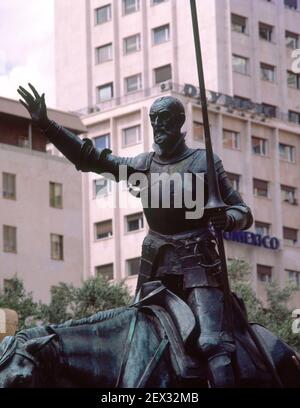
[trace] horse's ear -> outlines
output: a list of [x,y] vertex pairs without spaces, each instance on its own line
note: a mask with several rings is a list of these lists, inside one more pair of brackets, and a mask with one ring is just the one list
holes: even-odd
[[55,336],[56,338],[56,334],[50,334],[52,335],[37,338],[29,340],[25,343],[24,344],[24,348],[29,354],[34,355],[47,345]]

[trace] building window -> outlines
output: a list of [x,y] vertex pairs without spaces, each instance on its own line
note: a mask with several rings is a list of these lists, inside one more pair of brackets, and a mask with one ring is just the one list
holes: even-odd
[[98,102],[101,102],[109,100],[113,98],[113,83],[110,83],[97,87],[97,94]]
[[249,71],[249,59],[241,56],[235,55],[232,56],[233,70],[234,72],[242,74],[247,75]]
[[139,257],[135,258],[129,259],[126,261],[127,277],[128,276],[138,275],[139,273],[140,266],[140,262],[141,258]]
[[49,191],[50,203],[50,207],[57,208],[63,208],[63,185],[60,183],[50,182],[49,185]]
[[231,14],[231,23],[232,31],[245,34],[246,32],[247,22],[247,18],[239,15],[233,14]]
[[129,128],[122,129],[122,146],[127,146],[139,143],[141,142],[141,129],[140,125],[135,125],[137,126],[127,127]]
[[258,234],[262,236],[266,236],[270,234],[270,224],[261,222],[256,221],[258,222],[255,222],[255,230],[256,234]]
[[110,134],[106,134],[93,138],[95,147],[99,149],[110,148]]
[[63,260],[63,237],[62,235],[54,234],[51,233],[50,235],[51,247],[51,259],[56,260]]
[[205,141],[204,132],[204,127],[203,123],[195,121],[193,121],[193,136],[194,140],[196,140],[200,142],[204,142]]
[[276,106],[264,103],[261,104],[262,112],[263,114],[268,117],[276,117],[277,115],[277,110]]
[[283,237],[285,244],[290,245],[294,245],[297,243],[298,239],[298,230],[293,228],[283,227]]
[[280,159],[286,161],[294,163],[295,161],[295,147],[290,145],[282,144],[284,143],[279,143],[279,153]]
[[287,274],[288,274],[288,278],[289,284],[297,288],[298,290],[300,287],[300,272],[291,270],[286,270]]
[[2,188],[3,194],[2,192],[3,198],[15,200],[16,198],[16,175],[14,174],[3,172],[2,175]]
[[93,183],[93,197],[97,199],[106,196],[111,193],[112,188],[111,181],[103,177],[92,181],[94,182]]
[[275,82],[275,66],[270,65],[263,63],[260,64],[261,79],[265,81],[274,82]]
[[272,267],[264,265],[261,265],[257,264],[257,278],[259,282],[268,283],[272,281]]
[[139,0],[123,0],[123,14],[130,14],[138,11],[140,6],[139,4]]
[[238,150],[240,149],[240,133],[234,131],[223,129],[223,145],[226,149],[227,148]]
[[291,109],[288,113],[289,117],[289,121],[297,124],[300,124],[300,114],[299,112],[291,111]]
[[110,237],[113,235],[112,224],[112,220],[105,220],[107,221],[98,222],[94,224],[95,241],[96,240],[101,240],[101,239]]
[[17,251],[17,228],[13,226],[3,225],[3,251],[5,252],[16,253]]
[[288,87],[296,89],[300,89],[300,74],[295,73],[291,71],[287,71],[287,79]]
[[15,286],[14,281],[15,283],[14,279],[3,279],[3,288],[5,293],[8,293],[14,290],[15,290]]
[[273,33],[273,26],[267,25],[269,24],[259,23],[259,37],[264,40],[271,42],[272,41]]
[[234,190],[239,191],[240,191],[240,175],[232,173],[227,172],[228,179],[229,179],[232,185]]
[[153,35],[153,44],[156,45],[166,42],[170,40],[170,28],[169,24],[167,24],[153,29],[152,31]]
[[141,74],[138,74],[125,78],[125,92],[128,93],[135,92],[141,89],[142,87],[142,85]]
[[286,38],[286,47],[293,49],[298,49],[299,43],[299,34],[294,33],[287,31],[286,32],[285,36]]
[[98,266],[95,267],[95,272],[96,276],[100,276],[108,280],[113,280],[114,276],[113,265],[113,263],[109,263],[111,264],[107,264]]
[[298,8],[298,0],[284,0],[285,7],[286,7],[290,9],[297,10]]
[[96,53],[96,64],[102,63],[107,61],[111,61],[112,59],[112,43],[111,43],[98,47],[95,49]]
[[124,54],[128,54],[130,53],[139,51],[141,47],[140,34],[137,34],[124,38],[123,42],[124,50]]
[[288,203],[292,205],[297,205],[298,203],[296,197],[296,188],[283,185],[281,185],[281,194],[282,202]]
[[172,74],[171,65],[170,64],[154,69],[155,77],[155,84],[158,84],[172,79]]
[[268,184],[270,184],[266,181],[258,179],[253,179],[253,188],[254,196],[259,197],[264,197],[268,198],[269,197]]
[[102,7],[95,9],[95,24],[101,24],[111,20],[111,4],[109,4]]
[[144,222],[143,213],[135,213],[137,214],[133,214],[126,216],[126,231],[129,232],[136,231],[140,230],[144,228]]
[[264,156],[268,155],[267,154],[267,145],[268,141],[265,139],[252,136],[252,150],[253,154]]

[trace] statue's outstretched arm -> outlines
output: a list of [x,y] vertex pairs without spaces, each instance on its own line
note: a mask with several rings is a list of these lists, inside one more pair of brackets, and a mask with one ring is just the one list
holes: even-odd
[[[106,148],[102,149],[96,149],[91,139],[81,139],[71,132],[53,121],[50,121],[47,115],[47,111],[44,94],[40,95],[32,85],[28,84],[32,92],[32,94],[22,87],[18,87],[18,92],[24,100],[19,100],[28,111],[34,123],[41,128],[51,143],[53,143],[63,155],[71,161],[76,167],[76,169],[86,172],[90,171],[98,173],[109,173],[113,175],[114,179],[119,180],[119,166],[122,165],[126,166],[130,169],[132,158],[124,158],[111,155],[111,150]],[[130,175],[130,170],[127,175]]]

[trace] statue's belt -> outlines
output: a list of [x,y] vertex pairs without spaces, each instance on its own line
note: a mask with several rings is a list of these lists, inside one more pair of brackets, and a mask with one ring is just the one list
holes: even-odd
[[[221,267],[219,258],[216,258],[213,262],[208,264],[203,261],[203,252],[210,246],[214,247],[214,236],[207,228],[173,235],[164,235],[150,230],[144,240],[142,250],[141,268],[140,272],[147,280],[151,278],[160,278],[167,275],[182,275],[185,288],[204,286],[211,286],[216,287],[220,286],[220,281]],[[174,260],[162,265],[159,264],[159,252],[166,246],[173,247],[176,254]]]

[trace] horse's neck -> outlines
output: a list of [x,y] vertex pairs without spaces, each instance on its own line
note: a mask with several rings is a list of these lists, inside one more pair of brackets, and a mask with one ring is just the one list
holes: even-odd
[[59,342],[55,338],[47,344],[38,354],[36,357],[38,359],[41,369],[42,375],[41,379],[46,386],[55,386],[59,373],[63,368],[64,363],[63,358],[63,354]]
[[61,328],[54,329],[59,336],[62,346],[64,361],[67,367],[65,371],[69,373],[70,377],[75,378],[76,386],[86,386],[91,387],[99,385],[106,387],[114,386],[117,380],[123,354],[129,326],[132,317],[135,312],[131,310],[101,322],[59,329]]

